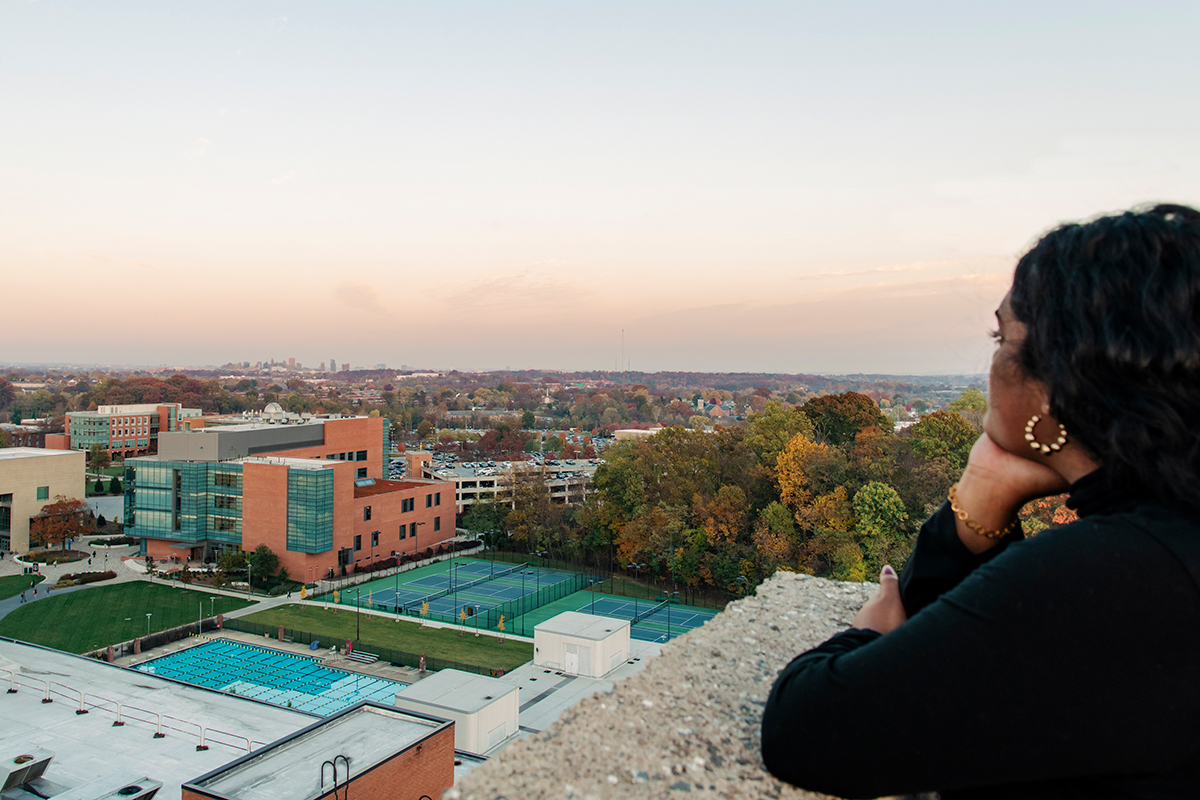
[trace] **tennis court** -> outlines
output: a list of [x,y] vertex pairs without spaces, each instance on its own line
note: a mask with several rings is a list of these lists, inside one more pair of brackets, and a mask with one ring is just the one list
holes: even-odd
[[716,611],[708,612],[690,607],[681,608],[665,602],[656,603],[630,599],[607,597],[599,597],[579,608],[580,612],[631,620],[631,638],[646,641],[665,642],[703,624],[716,615]]
[[362,700],[372,700],[388,705],[394,704],[394,696],[405,684],[323,666],[318,659],[235,642],[213,640],[186,650],[144,662],[135,668],[140,671],[283,706],[327,716]]
[[443,563],[442,568],[434,571],[421,570],[410,576],[395,576],[365,583],[357,587],[339,592],[338,604],[356,605],[399,614],[420,614],[423,604],[428,603],[428,615],[455,620],[469,620],[502,604],[537,595],[544,590],[578,578],[576,573],[542,568],[536,565],[521,564],[515,566],[465,558]]

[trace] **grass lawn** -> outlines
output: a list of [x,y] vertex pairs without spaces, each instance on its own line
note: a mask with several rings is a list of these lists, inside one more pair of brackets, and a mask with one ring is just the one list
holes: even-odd
[[12,575],[0,577],[0,600],[6,599],[17,595],[29,588],[31,581],[39,583],[44,579],[42,575]]
[[[489,668],[510,670],[531,660],[534,656],[532,643],[471,634],[460,636],[456,630],[430,627],[423,629],[416,622],[398,621],[394,618],[362,614],[360,647],[370,653],[372,646],[387,648]],[[328,609],[315,606],[293,604],[246,615],[243,619],[261,624],[289,628],[314,634],[323,639],[323,644],[341,644],[356,637],[356,613],[348,608]]]
[[141,581],[108,585],[52,596],[21,607],[0,620],[0,635],[75,653],[81,653],[144,635],[147,630],[146,614],[150,612],[150,631],[159,631],[197,621],[202,603],[204,616],[209,616],[211,607],[219,614],[251,605],[244,600]]

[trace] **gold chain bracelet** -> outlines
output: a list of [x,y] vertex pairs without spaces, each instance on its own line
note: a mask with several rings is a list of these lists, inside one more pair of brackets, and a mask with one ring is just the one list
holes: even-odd
[[950,488],[948,496],[952,511],[957,519],[961,520],[968,528],[977,534],[989,539],[1001,539],[1012,533],[1019,525],[1019,519],[1015,518],[1001,530],[990,530],[970,519],[968,513],[958,505],[957,493],[958,483],[954,483]]

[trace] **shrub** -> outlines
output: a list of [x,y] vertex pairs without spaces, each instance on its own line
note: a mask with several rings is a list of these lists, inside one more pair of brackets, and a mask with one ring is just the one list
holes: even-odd
[[107,571],[97,571],[78,573],[66,574],[60,577],[59,583],[65,585],[64,581],[70,581],[70,585],[74,585],[87,584],[111,579],[116,577],[116,572],[109,570]]

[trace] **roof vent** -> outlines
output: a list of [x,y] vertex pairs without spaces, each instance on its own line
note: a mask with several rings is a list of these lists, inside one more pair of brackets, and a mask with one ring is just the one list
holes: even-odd
[[10,752],[0,756],[0,778],[3,782],[0,791],[6,791],[20,786],[42,776],[54,756],[52,752],[35,747],[24,751]]

